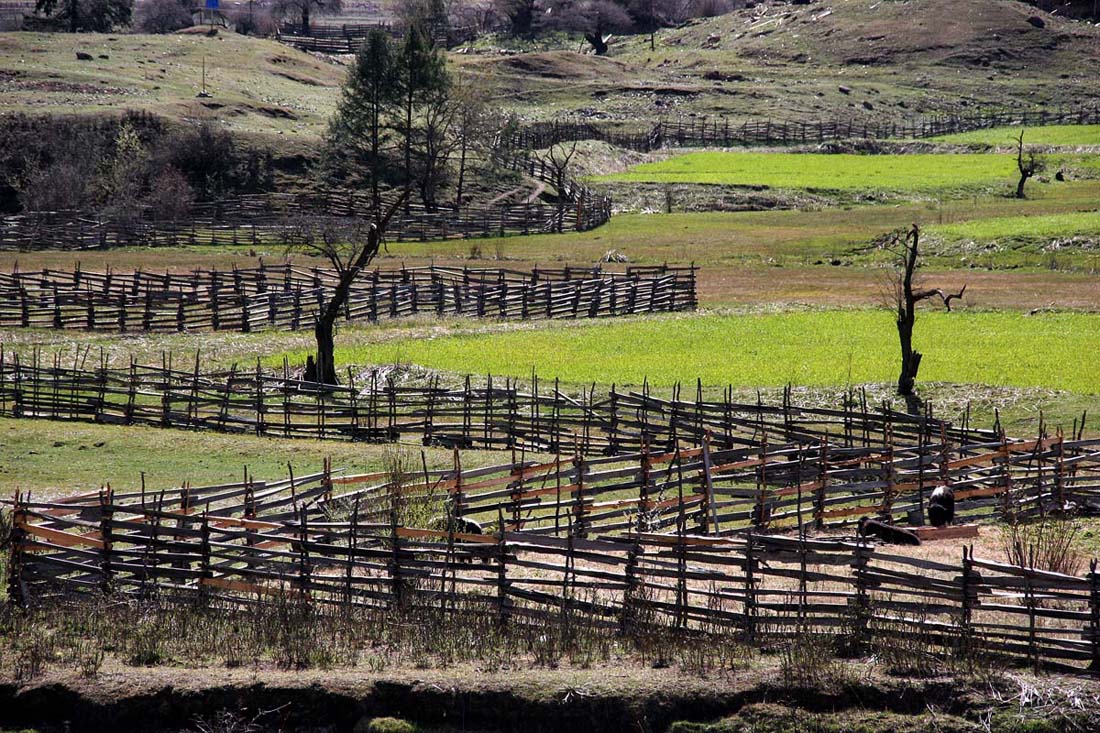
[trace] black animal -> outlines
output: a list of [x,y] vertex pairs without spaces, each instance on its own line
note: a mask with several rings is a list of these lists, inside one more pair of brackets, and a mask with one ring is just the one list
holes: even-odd
[[484,534],[481,524],[471,519],[462,517],[456,517],[438,516],[429,521],[429,529],[440,531],[450,531],[461,534],[473,534],[480,535]]
[[[485,534],[482,525],[474,520],[462,517],[453,517],[439,516],[432,519],[429,523],[429,529],[444,532],[450,531],[456,534],[479,535]],[[493,561],[498,547],[494,544],[469,543],[457,539],[455,551],[456,557],[459,562],[471,563],[479,559],[483,563],[489,563]]]
[[934,490],[929,500],[927,511],[928,522],[936,527],[941,527],[953,522],[955,511],[955,501],[953,488],[944,484]]
[[920,538],[911,531],[865,516],[859,520],[858,532],[861,537],[875,537],[889,544],[907,545],[918,546],[922,544]]

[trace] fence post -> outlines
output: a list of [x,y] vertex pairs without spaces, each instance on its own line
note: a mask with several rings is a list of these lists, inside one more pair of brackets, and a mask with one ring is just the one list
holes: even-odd
[[849,644],[849,651],[857,654],[861,652],[867,641],[870,616],[870,602],[868,594],[868,582],[866,577],[869,549],[864,538],[859,536],[854,547],[852,564],[855,586],[855,597],[849,601],[849,610],[851,621],[851,634]]
[[575,482],[573,516],[570,534],[583,538],[587,535],[585,513],[586,515],[584,478],[586,471],[584,457],[578,450],[574,455],[573,464],[576,478]]
[[208,581],[212,578],[212,574],[210,564],[210,528],[208,516],[209,506],[202,515],[202,523],[200,529],[200,549],[201,553],[200,566],[200,576],[198,582],[198,594],[201,601],[205,603],[208,593]]
[[962,636],[960,648],[963,654],[969,656],[973,646],[972,611],[978,602],[978,590],[976,585],[981,579],[973,570],[973,545],[963,547],[963,557],[961,581],[961,606],[960,625]]
[[1100,578],[1097,561],[1093,558],[1090,562],[1089,582],[1090,588],[1089,605],[1090,619],[1086,634],[1090,644],[1092,660],[1089,669],[1094,673],[1100,672]]
[[113,511],[111,506],[112,498],[112,492],[109,484],[105,491],[101,490],[99,495],[101,512],[100,523],[100,532],[102,545],[100,566],[101,572],[101,589],[104,595],[110,595],[112,591],[113,570],[111,563],[112,537],[112,525]]
[[15,607],[24,607],[26,600],[26,590],[23,579],[23,544],[26,537],[25,522],[26,522],[25,507],[22,493],[16,492],[14,496],[11,518],[12,525],[9,541],[8,584],[7,593],[9,602]]
[[507,579],[507,551],[504,521],[502,511],[498,506],[497,558],[498,562],[497,587],[498,601],[498,624],[502,626],[507,623],[510,605],[508,598],[508,591],[509,583]]
[[744,604],[745,642],[750,645],[754,643],[756,634],[757,607],[755,593],[756,582],[755,577],[755,547],[753,531],[751,527],[746,535],[745,552],[745,573]]

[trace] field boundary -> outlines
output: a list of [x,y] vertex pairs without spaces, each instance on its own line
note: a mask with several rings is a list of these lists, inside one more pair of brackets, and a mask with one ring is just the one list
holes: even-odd
[[557,380],[548,383],[533,375],[530,388],[521,389],[517,381],[488,377],[479,385],[468,376],[460,387],[445,387],[436,376],[427,387],[400,386],[375,371],[358,382],[350,372],[344,385],[323,385],[294,378],[286,361],[280,372],[234,366],[225,372],[201,372],[196,354],[193,367],[166,354],[160,366],[139,365],[131,359],[129,368],[107,368],[103,354],[98,366],[88,365],[89,351],[78,351],[67,364],[57,352],[47,359],[35,349],[27,358],[0,347],[0,416],[126,425],[143,425],[291,438],[385,442],[411,439],[429,445],[538,452],[618,455],[651,447],[675,447],[681,441],[701,441],[707,436],[722,447],[757,446],[766,441],[791,443],[830,440],[846,446],[885,446],[895,441],[928,442],[940,435],[969,445],[999,439],[999,431],[972,428],[967,417],[959,427],[932,415],[930,407],[924,414],[914,415],[868,404],[864,393],[851,392],[838,409],[797,406],[786,389],[781,404],[738,403],[728,387],[720,399],[704,399],[702,384],[697,382],[694,396],[675,386],[669,398],[656,396],[644,384],[641,390],[611,389],[600,395],[594,387],[575,396],[563,391]]
[[[237,331],[246,333],[267,329],[294,330],[309,328],[335,288],[338,278],[334,270],[283,265],[222,271],[196,271],[186,274],[129,273],[49,270],[0,274],[0,328],[47,328],[132,332]],[[344,320],[373,322],[423,313],[526,320],[541,318],[593,318],[648,313],[693,310],[698,306],[696,267],[630,266],[623,272],[605,272],[599,267],[586,268],[536,269],[529,272],[494,268],[429,267],[366,271],[351,286],[343,313]]]
[[[734,532],[709,521],[716,508],[714,485],[729,464],[705,468],[704,478],[684,476],[683,458],[722,461],[705,443],[699,448],[662,455],[646,455],[627,475],[640,477],[638,509],[624,528],[605,527],[599,536],[585,520],[601,480],[616,490],[624,471],[603,459],[571,461],[565,499],[559,483],[556,502],[569,508],[556,532],[510,523],[501,504],[494,532],[473,531],[462,519],[441,530],[398,524],[399,507],[426,491],[438,491],[463,519],[467,502],[504,495],[521,504],[549,495],[547,469],[562,465],[525,463],[467,471],[441,472],[345,476],[326,465],[321,473],[267,482],[252,479],[210,487],[119,493],[108,490],[52,501],[15,496],[8,594],[18,604],[40,604],[62,592],[239,606],[272,602],[405,612],[416,609],[489,614],[500,623],[576,624],[625,634],[660,629],[733,636],[755,645],[773,640],[836,636],[851,648],[868,648],[908,634],[925,650],[974,658],[1006,657],[1020,663],[1078,672],[1100,669],[1100,577],[1095,560],[1085,576],[1060,574],[983,559],[964,548],[961,562],[916,558],[857,539],[778,535],[754,526]],[[953,458],[927,470],[973,472],[985,464],[999,477],[1008,509],[1095,495],[1100,471],[1096,442],[1040,438],[1029,443],[1003,440],[1002,462]],[[671,533],[644,523],[658,503],[670,521]],[[787,491],[804,489],[796,472],[768,479]],[[860,462],[838,453],[834,471],[853,471]],[[773,462],[766,455],[750,467],[756,477],[766,476]],[[1042,456],[1050,471],[1011,456]],[[672,494],[672,500],[657,503],[658,492]]]
[[540,149],[575,141],[594,140],[638,152],[647,152],[670,147],[717,147],[809,145],[858,139],[925,139],[944,135],[1005,126],[1031,127],[1058,124],[1100,124],[1100,107],[1091,109],[1063,110],[978,111],[966,114],[948,114],[896,119],[885,122],[863,120],[774,120],[770,119],[738,120],[723,116],[661,119],[646,131],[633,131],[621,124],[590,122],[547,122],[527,124],[517,129],[511,139],[513,145],[522,149]]

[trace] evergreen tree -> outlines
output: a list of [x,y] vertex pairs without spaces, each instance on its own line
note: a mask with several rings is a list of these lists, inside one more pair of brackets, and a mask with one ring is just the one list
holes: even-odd
[[388,34],[381,30],[373,30],[360,48],[350,69],[337,111],[329,125],[324,163],[325,171],[330,178],[339,178],[342,183],[365,184],[370,187],[375,211],[381,210],[380,186],[387,170],[386,151],[393,145],[394,129],[393,122],[400,117],[403,96],[398,62]]

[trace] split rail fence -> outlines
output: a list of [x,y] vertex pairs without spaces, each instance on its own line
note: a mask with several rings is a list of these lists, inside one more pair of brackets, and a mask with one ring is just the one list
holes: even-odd
[[[1094,562],[1086,576],[1064,575],[982,559],[964,548],[961,562],[908,556],[856,540],[770,535],[750,518],[738,533],[706,518],[720,502],[696,498],[718,490],[683,476],[682,461],[715,460],[704,472],[717,484],[748,469],[759,477],[772,468],[770,454],[739,461],[705,444],[689,451],[628,457],[640,462],[622,469],[602,459],[569,461],[571,476],[561,477],[572,505],[560,528],[510,521],[508,503],[538,501],[564,493],[547,472],[559,472],[562,464],[525,462],[471,471],[426,471],[421,477],[347,476],[331,471],[266,483],[252,479],[218,486],[124,493],[108,490],[48,502],[15,497],[8,592],[15,603],[35,604],[76,592],[244,605],[279,598],[309,604],[405,611],[420,609],[490,613],[502,623],[561,623],[626,632],[663,628],[735,636],[749,643],[831,634],[861,647],[917,638],[930,650],[996,657],[1067,670],[1100,669],[1100,575]],[[1012,487],[1037,479],[1043,492],[1094,493],[1099,472],[1095,442],[1040,439],[1032,445],[1016,441],[980,448],[1001,457],[968,462],[961,458],[936,465],[964,483],[980,464],[1013,478]],[[466,506],[497,501],[498,522],[491,533],[403,526],[396,521],[400,501],[438,490],[451,510],[468,517]],[[601,503],[587,498],[587,483],[623,484],[632,478],[644,507],[626,527],[588,525]],[[1060,477],[1017,458],[1026,454],[1061,462]],[[858,470],[860,463],[840,453],[826,473]],[[647,523],[654,510],[665,516],[670,533]],[[864,490],[857,480],[844,489],[856,496]],[[674,484],[672,503],[656,498]]]
[[[46,270],[0,274],[0,328],[40,328],[156,332],[209,330],[258,331],[266,328],[292,330],[311,327],[315,316],[329,299],[339,278],[334,270],[308,269],[287,264],[226,271],[199,271],[183,274],[130,273]],[[430,267],[369,271],[352,283],[344,311],[346,321],[374,321],[420,314],[459,315],[526,320],[540,318],[589,318],[696,309],[696,267],[629,267],[623,272],[605,272],[598,268],[536,269],[529,272],[501,269]]]
[[[91,214],[76,211],[40,212],[0,218],[0,250],[15,251],[105,249],[124,246],[279,246],[287,248],[302,244],[310,235],[308,225],[319,217],[358,219],[371,210],[361,193],[321,195],[267,194],[245,195],[226,201],[196,205],[193,216],[185,221],[157,221],[145,219],[125,223],[102,220]],[[431,212],[414,203],[392,220],[385,233],[390,241],[422,241],[459,238],[483,238],[571,231],[586,231],[605,224],[611,217],[611,200],[575,183],[567,187],[568,196],[555,203],[541,201],[463,206],[457,209],[442,206]],[[538,175],[544,166],[515,159],[506,166]]]
[[1006,126],[1028,127],[1057,124],[1074,125],[1100,124],[1100,107],[1089,109],[998,111],[988,110],[965,114],[945,114],[893,120],[872,119],[824,120],[735,120],[724,116],[660,120],[648,129],[639,130],[612,123],[579,123],[561,122],[533,123],[517,128],[511,139],[514,146],[523,149],[544,149],[560,143],[584,140],[599,140],[618,147],[645,152],[667,147],[721,147],[818,144],[855,139],[899,140],[928,138],[955,133]]
[[517,449],[532,452],[602,454],[613,455],[701,440],[709,434],[723,449],[758,445],[763,441],[811,443],[826,439],[847,446],[884,446],[896,443],[930,444],[939,436],[971,445],[998,439],[998,432],[952,425],[929,414],[915,416],[883,407],[868,406],[865,396],[852,394],[839,409],[793,405],[787,391],[781,404],[739,403],[728,388],[718,397],[705,397],[701,383],[688,395],[678,385],[664,398],[646,388],[597,394],[595,388],[574,395],[563,391],[557,381],[547,384],[534,376],[526,390],[510,379],[474,383],[469,376],[461,386],[442,385],[437,377],[428,386],[400,386],[372,371],[369,378],[356,380],[350,372],[344,385],[324,386],[291,377],[285,362],[281,374],[255,367],[203,374],[196,355],[194,368],[176,367],[168,356],[159,367],[131,363],[128,368],[109,368],[102,362],[89,364],[88,351],[75,352],[71,363],[63,363],[59,353],[46,360],[37,350],[28,357],[5,351],[0,344],[0,416],[165,427],[282,437],[384,442],[418,440],[424,444],[487,449]]

